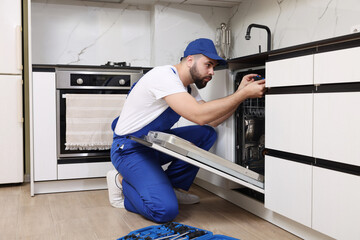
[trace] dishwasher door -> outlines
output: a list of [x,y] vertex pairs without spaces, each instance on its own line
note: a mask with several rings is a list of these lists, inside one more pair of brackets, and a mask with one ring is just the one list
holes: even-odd
[[190,142],[174,135],[156,131],[151,131],[143,138],[139,138],[130,136],[130,139],[149,147],[174,157],[211,172],[234,182],[237,183],[261,193],[264,193],[264,176],[218,156],[212,153],[202,149],[196,146]]

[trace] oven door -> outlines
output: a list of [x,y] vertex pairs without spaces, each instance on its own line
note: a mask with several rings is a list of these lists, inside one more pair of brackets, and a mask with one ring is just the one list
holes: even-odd
[[111,122],[120,114],[122,107],[121,103],[123,103],[129,90],[127,89],[106,90],[84,89],[62,89],[57,91],[57,152],[58,164],[102,162],[110,162],[110,150],[112,138]]
[[155,131],[151,131],[144,138],[130,137],[131,139],[149,147],[174,157],[211,172],[232,181],[249,188],[261,193],[264,193],[264,176],[239,165],[231,162],[216,155],[200,148],[185,140],[174,135]]

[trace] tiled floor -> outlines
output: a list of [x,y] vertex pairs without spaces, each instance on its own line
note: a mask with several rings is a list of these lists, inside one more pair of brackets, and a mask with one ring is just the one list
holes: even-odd
[[[101,240],[116,239],[125,235],[134,230],[156,224],[126,210],[113,208],[108,204],[107,190],[35,195],[37,196],[31,198],[29,183],[16,186],[0,185],[0,240],[41,239],[47,240],[56,239],[84,239],[88,240],[95,239]],[[264,239],[300,239],[293,235],[269,223],[224,200],[197,186],[193,186],[191,191],[201,197],[201,204],[180,206],[180,214],[174,221],[211,231],[215,234],[222,234],[243,240]]]

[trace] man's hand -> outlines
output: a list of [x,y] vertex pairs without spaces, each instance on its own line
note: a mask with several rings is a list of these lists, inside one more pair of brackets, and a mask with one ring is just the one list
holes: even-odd
[[246,98],[261,98],[263,95],[265,91],[265,80],[260,80],[256,81],[252,80],[242,89],[238,89],[237,92],[244,92]]
[[249,84],[255,81],[254,78],[258,76],[258,74],[249,74],[247,75],[246,75],[243,77],[241,82],[238,88],[238,89],[242,89],[248,85]]

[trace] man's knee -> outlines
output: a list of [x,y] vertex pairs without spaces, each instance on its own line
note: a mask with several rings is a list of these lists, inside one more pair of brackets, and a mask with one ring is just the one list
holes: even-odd
[[200,145],[203,149],[208,150],[210,149],[217,139],[217,133],[215,129],[213,127],[205,125],[206,126],[202,126],[202,133],[203,135],[202,142]]
[[150,221],[151,220],[158,223],[162,223],[171,221],[177,216],[179,212],[178,207],[178,203],[177,201],[175,202],[168,202],[160,204],[154,205],[156,204],[152,205],[152,209],[149,209],[150,213],[149,214]]
[[208,132],[209,136],[209,139],[215,142],[217,138],[217,133],[215,129],[213,127],[205,125],[204,127],[206,128],[209,133]]

